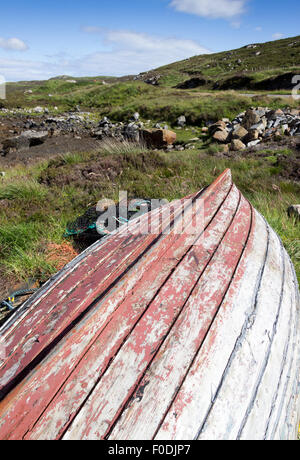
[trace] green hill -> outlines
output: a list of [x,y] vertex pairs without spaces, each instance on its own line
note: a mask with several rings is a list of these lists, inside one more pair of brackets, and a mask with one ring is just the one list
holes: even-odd
[[[178,62],[135,76],[125,76],[121,78],[100,76],[79,78],[68,76],[60,76],[44,81],[9,83],[7,87],[7,100],[0,102],[5,108],[33,108],[37,106],[46,107],[56,113],[76,109],[78,105],[83,110],[94,111],[101,116],[108,116],[114,120],[122,120],[131,116],[135,111],[139,112],[142,118],[163,121],[173,124],[180,115],[185,114],[189,124],[199,125],[208,120],[217,120],[223,117],[231,117],[253,105],[260,105],[278,108],[287,105],[298,108],[298,102],[292,99],[274,99],[277,93],[291,94],[293,76],[300,74],[300,36],[261,44],[251,44],[236,50],[197,56]],[[244,97],[247,91],[253,93],[255,97]],[[272,98],[266,96],[273,92]]]
[[[300,36],[296,37],[259,44],[251,44],[239,49],[217,53],[197,56],[156,69],[151,72],[141,74],[138,78],[145,81],[150,77],[159,77],[158,82],[161,86],[179,86],[194,79],[195,86],[191,83],[190,87],[201,87],[209,89],[260,89],[273,90],[290,89],[291,85],[291,80],[286,82],[279,78],[276,84],[272,86],[272,78],[291,73],[295,74],[300,73]],[[199,79],[199,84],[196,86],[196,79]]]

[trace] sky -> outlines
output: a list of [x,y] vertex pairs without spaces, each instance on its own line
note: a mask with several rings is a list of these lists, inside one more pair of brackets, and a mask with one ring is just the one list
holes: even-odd
[[0,1],[1,26],[0,31],[0,78],[11,81],[47,79],[59,75],[86,76],[120,76],[139,73],[199,54],[217,52],[238,48],[251,43],[264,42],[300,35],[299,19],[300,13],[300,0],[215,0],[80,0],[46,0],[40,1],[28,0],[9,2]]

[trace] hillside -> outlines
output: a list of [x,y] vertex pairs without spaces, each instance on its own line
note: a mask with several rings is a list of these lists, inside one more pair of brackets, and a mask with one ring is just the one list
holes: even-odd
[[296,74],[300,72],[300,36],[264,43],[251,44],[239,49],[217,53],[197,56],[156,69],[151,72],[140,74],[138,78],[144,80],[157,77],[160,86],[180,86],[185,82],[187,87],[201,87],[213,89],[237,89],[278,90],[291,88],[291,78],[287,81],[277,80],[274,85],[273,79],[284,74],[292,73]]
[[[78,105],[88,109],[99,111],[105,115],[109,113],[124,115],[129,110],[139,110],[147,117],[157,118],[165,116],[166,109],[160,113],[159,107],[174,106],[180,100],[186,111],[192,105],[197,97],[196,91],[207,92],[216,94],[220,91],[234,90],[238,92],[250,91],[260,94],[269,93],[289,93],[293,87],[292,77],[300,73],[300,36],[261,44],[251,44],[239,49],[220,53],[197,56],[178,62],[135,76],[125,76],[121,78],[99,76],[80,78],[68,76],[60,76],[44,81],[9,83],[7,87],[7,101],[0,101],[1,105],[7,108],[45,106],[50,107],[57,107],[61,111],[73,109]],[[234,96],[234,106],[238,105]]]

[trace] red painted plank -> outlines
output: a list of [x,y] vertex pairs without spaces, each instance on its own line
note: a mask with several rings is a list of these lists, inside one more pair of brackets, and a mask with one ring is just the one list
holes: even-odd
[[[46,298],[42,301],[34,311],[24,319],[6,340],[7,349],[13,350],[2,366],[0,372],[0,391],[19,373],[73,321],[117,279],[144,250],[157,238],[157,234],[127,235],[120,245],[118,239],[112,238],[117,246],[117,250],[107,258],[102,259],[96,270],[85,275],[85,271],[89,269],[85,262],[74,272]],[[154,212],[154,224],[157,223],[160,232],[166,222],[161,222],[160,212]],[[149,215],[147,216],[146,224],[141,227],[142,232],[148,224]],[[180,213],[181,206],[176,205],[175,213]]]
[[[94,344],[85,357],[83,362],[78,365],[76,370],[63,388],[40,419],[38,424],[32,432],[28,434],[27,439],[36,439],[44,436],[45,431],[50,438],[59,437],[62,431],[66,427],[66,423],[70,423],[79,408],[97,381],[94,376],[100,377],[104,372],[111,359],[112,353],[116,352],[132,328],[132,320],[137,321],[141,315],[140,309],[135,307],[145,306],[151,299],[154,295],[151,291],[152,286],[156,287],[157,281],[162,284],[161,275],[152,281],[154,270],[164,272],[165,268],[169,266],[168,273],[171,266],[175,266],[181,254],[179,250],[181,246],[177,245],[176,247],[170,249],[162,261],[161,266],[152,267],[152,271],[148,275],[143,281],[141,287],[135,287],[134,295],[125,301],[122,307],[118,311],[116,316],[112,318],[111,322],[107,328]],[[232,206],[229,212],[229,201],[233,207],[234,197],[239,195],[235,190],[224,206],[228,214],[234,211]],[[217,228],[217,223],[212,223],[211,230],[215,227],[214,240],[214,245],[217,246],[219,240],[220,234],[223,235],[222,230],[218,235]],[[73,413],[69,413],[72,401],[74,405]],[[145,289],[145,282],[148,278],[149,287]],[[187,281],[187,290],[190,283],[192,283],[193,277],[191,277],[191,281]],[[61,431],[56,430],[61,426]],[[59,417],[54,416],[59,413]],[[180,239],[182,243],[183,237]]]
[[[152,439],[178,389],[181,385],[195,356],[200,348],[203,341],[217,313],[240,258],[247,240],[251,221],[251,213],[249,204],[243,198],[239,209],[219,248],[197,284],[184,309],[160,350],[138,386],[132,398],[108,439]],[[208,228],[204,239],[206,243],[214,239]],[[197,259],[201,255],[200,251],[196,254]],[[93,435],[98,435],[97,431],[93,431]]]
[[[105,437],[113,424],[123,410],[142,376],[155,356],[176,320],[186,308],[186,302],[190,296],[198,279],[209,261],[215,242],[212,236],[207,246],[199,245],[192,248],[161,290],[122,348],[82,409],[65,435],[64,439],[100,439]],[[235,251],[241,251],[242,231],[247,225],[246,220],[247,212],[245,207],[235,224],[241,228],[235,241],[239,243]],[[220,285],[225,286],[227,273],[223,273]],[[228,225],[228,216],[223,223],[222,236]],[[230,269],[234,261],[231,257],[228,265]],[[206,272],[210,279],[212,271],[208,269],[210,275]],[[244,219],[244,223],[240,222]]]
[[[98,313],[98,319],[93,314],[82,330],[75,330],[66,342],[62,341],[61,353],[57,348],[46,364],[39,368],[36,373],[22,384],[7,398],[7,402],[1,411],[0,419],[1,423],[0,436],[20,438],[26,433],[52,398],[57,390],[76,363],[76,361],[69,360],[72,352],[72,346],[77,352],[81,339],[89,334],[93,337],[99,324],[100,318],[104,316],[104,303]],[[134,284],[135,298],[130,297],[129,302],[124,302],[122,311],[118,310],[116,315],[109,321],[110,333],[105,328],[106,340],[112,340],[110,336],[115,337],[116,343],[110,347],[102,349],[104,364],[95,362],[97,369],[92,368],[92,372],[89,373],[89,366],[92,366],[92,362],[87,360],[87,355],[70,381],[55,400],[54,407],[60,414],[65,416],[61,404],[71,408],[72,402],[68,400],[70,394],[74,394],[70,390],[80,379],[81,374],[89,377],[82,386],[82,392],[75,396],[74,409],[82,402],[81,398],[85,396],[89,386],[100,372],[101,366],[105,366],[117,348],[119,342],[125,339],[127,331],[125,325],[120,325],[128,317],[127,326],[129,328],[137,315],[143,312],[143,309],[153,294],[148,290],[150,296],[145,294],[150,286],[154,283],[158,286],[162,283],[174,263],[177,263],[180,256],[180,245],[170,249],[159,262],[158,266],[152,266],[152,270],[145,276],[139,290]],[[209,220],[227,194],[230,183],[227,176],[226,182],[221,182],[224,188],[218,186],[218,193],[212,193],[214,189],[206,192],[204,198],[206,219]],[[163,248],[173,247],[174,236],[166,238],[165,246],[158,245],[157,250],[147,261],[143,258],[143,267],[151,266],[156,259],[158,253],[163,254]],[[94,344],[89,354],[90,358],[103,357],[98,350],[99,346],[103,346],[103,341],[99,340],[99,344]],[[62,420],[57,419],[57,432],[59,433],[60,425],[64,426],[62,415]],[[117,305],[118,293],[114,291],[113,295]],[[124,290],[120,289],[120,297],[124,299]],[[130,285],[136,274],[126,283]],[[183,236],[177,236],[179,241],[183,242]],[[18,415],[15,419],[11,417],[11,413]],[[76,359],[81,358],[82,354],[76,354]],[[124,333],[119,338],[118,331]],[[71,413],[66,412],[67,420]],[[153,293],[158,288],[154,286]],[[107,305],[111,303],[108,298]],[[18,407],[20,407],[22,415],[20,413]],[[83,348],[82,353],[87,351]],[[168,268],[163,267],[167,264]]]

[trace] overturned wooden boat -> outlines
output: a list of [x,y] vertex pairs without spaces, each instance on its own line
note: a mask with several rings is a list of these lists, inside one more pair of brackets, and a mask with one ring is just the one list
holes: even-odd
[[[280,240],[261,215],[254,210],[232,182],[231,174],[228,169],[211,186],[186,200],[180,200],[140,217],[102,241],[96,243],[66,267],[30,299],[0,331],[6,354],[0,362],[0,439],[104,439],[113,440],[296,439],[299,420],[299,377],[300,361],[299,290],[293,266]],[[146,231],[150,221],[155,231]]]

